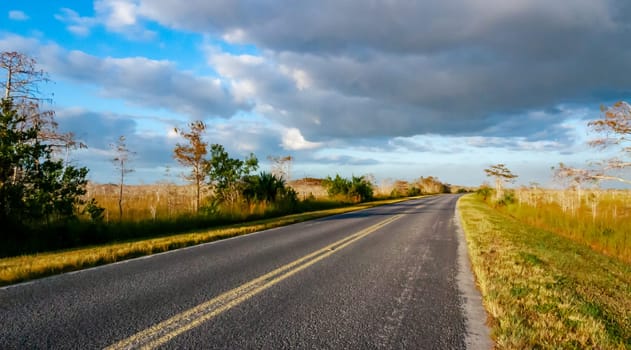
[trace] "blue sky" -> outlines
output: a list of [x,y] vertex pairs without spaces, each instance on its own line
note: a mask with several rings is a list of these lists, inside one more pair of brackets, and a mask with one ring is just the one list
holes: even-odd
[[72,153],[74,163],[90,168],[90,179],[97,182],[116,182],[110,145],[123,134],[135,153],[129,183],[151,183],[165,179],[166,167],[176,174],[182,171],[172,158],[172,149],[179,139],[172,129],[200,119],[210,125],[206,140],[224,145],[234,158],[254,152],[267,170],[266,157],[293,155],[292,177],[322,177],[338,173],[344,176],[372,174],[379,180],[436,176],[447,183],[476,186],[486,180],[483,169],[494,163],[504,163],[518,175],[520,184],[535,182],[552,186],[550,167],[562,162],[578,167],[616,154],[612,151],[595,150],[585,144],[592,137],[585,124],[600,116],[599,107],[628,97],[631,90],[631,26],[628,20],[631,8],[626,0],[501,1],[460,0],[446,4],[429,1],[367,2],[363,0],[305,2],[224,0],[207,1],[145,0],[102,0],[94,1],[4,1],[0,3],[0,51],[19,51],[34,57],[54,82],[41,88],[54,95],[54,108],[61,130],[71,131],[89,147]]

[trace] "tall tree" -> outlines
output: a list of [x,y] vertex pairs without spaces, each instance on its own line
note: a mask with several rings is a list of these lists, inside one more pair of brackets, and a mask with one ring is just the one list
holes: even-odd
[[196,195],[195,208],[195,212],[199,212],[201,197],[201,190],[207,175],[208,160],[206,158],[208,151],[208,144],[202,138],[207,126],[201,121],[194,121],[189,124],[189,131],[181,129],[175,128],[175,132],[184,138],[188,142],[183,144],[177,142],[174,152],[174,158],[182,165],[191,169],[190,173],[184,177],[195,186]]
[[4,98],[7,99],[11,98],[17,101],[24,99],[36,99],[39,94],[38,83],[49,81],[46,74],[43,70],[36,69],[37,63],[35,59],[19,52],[2,52],[0,55],[0,67],[6,71],[6,79],[0,83],[0,86],[4,88]]
[[52,156],[52,147],[41,142],[37,137],[39,131],[36,125],[24,128],[24,123],[26,116],[20,114],[9,99],[2,99],[0,118],[0,221],[14,227],[23,227],[30,224],[37,225],[54,221],[66,220],[75,217],[76,206],[83,203],[82,197],[85,193],[87,169],[64,165],[62,160],[56,159]]
[[503,195],[503,190],[505,182],[514,182],[518,175],[513,174],[505,165],[500,163],[500,164],[493,165],[488,168],[484,170],[488,177],[493,177],[495,180],[496,200],[502,199]]
[[68,219],[75,217],[76,206],[82,203],[81,197],[85,192],[87,169],[70,166],[59,159],[55,151],[63,147],[71,147],[76,145],[71,134],[58,134],[53,111],[41,109],[41,105],[49,99],[43,98],[39,90],[39,84],[48,81],[47,73],[37,68],[35,59],[18,52],[0,52],[0,67],[7,75],[0,75],[0,86],[4,88],[4,94],[1,105],[0,129],[0,222],[11,223],[16,226],[33,225]]
[[37,61],[33,58],[19,52],[0,52],[0,68],[6,72],[6,78],[0,81],[0,87],[4,87],[4,98],[12,100],[13,106],[23,118],[20,127],[25,129],[31,127],[38,130],[37,138],[51,146],[56,153],[66,151],[66,155],[71,148],[87,146],[83,143],[75,141],[73,133],[60,133],[54,117],[54,111],[42,109],[43,103],[51,101],[39,91],[39,84],[50,82],[46,72],[37,68]]
[[123,215],[123,196],[124,192],[125,176],[135,170],[129,167],[130,156],[131,157],[135,156],[135,152],[131,151],[127,146],[125,136],[121,135],[118,139],[115,144],[111,144],[110,146],[115,153],[115,157],[111,160],[119,173],[119,196],[118,200],[119,214],[119,221],[122,221]]

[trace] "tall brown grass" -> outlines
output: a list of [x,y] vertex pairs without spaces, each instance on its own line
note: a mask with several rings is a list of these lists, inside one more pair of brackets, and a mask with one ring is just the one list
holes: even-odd
[[[123,218],[119,220],[118,199],[119,201],[118,184],[88,184],[86,199],[94,198],[100,207],[104,208],[103,216],[106,223],[122,221],[127,222],[138,222],[154,220],[167,220],[195,214],[195,188],[191,185],[180,185],[168,182],[163,182],[158,184],[144,185],[124,185],[123,204]],[[219,211],[234,217],[239,216],[262,215],[271,210],[275,209],[273,203],[241,203],[237,206],[231,207],[225,205],[214,206],[211,201],[211,191],[205,187],[202,191],[202,210]],[[330,200],[326,189],[322,184],[322,179],[312,178],[306,178],[291,181],[287,184],[295,190],[300,201],[317,201],[326,202]],[[389,198],[390,191],[383,190],[379,185],[375,190],[379,199]]]
[[509,214],[528,224],[552,231],[587,245],[600,252],[631,263],[631,191],[590,189],[591,190],[547,190],[528,188],[521,188],[514,191],[514,203],[501,208]]
[[[195,188],[190,185],[178,185],[171,183],[159,183],[161,184],[124,186],[123,197],[123,221],[131,221],[135,222],[147,220],[169,219],[184,215],[189,215],[195,211]],[[87,188],[86,198],[94,198],[101,207],[105,209],[103,215],[106,222],[119,221],[118,206],[119,195],[115,184],[98,184],[90,183]]]

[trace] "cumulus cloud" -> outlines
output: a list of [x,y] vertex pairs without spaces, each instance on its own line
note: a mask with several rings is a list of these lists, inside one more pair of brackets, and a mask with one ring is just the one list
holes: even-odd
[[94,17],[82,16],[71,8],[62,8],[59,13],[55,15],[56,19],[67,24],[67,30],[76,35],[81,36],[89,36],[93,27],[100,25],[104,26],[108,31],[121,34],[130,39],[139,40],[150,40],[156,38],[156,33],[143,27],[137,15],[138,10],[138,6],[134,1],[118,0],[98,0],[94,2]]
[[115,58],[111,57],[100,58],[81,51],[68,51],[55,44],[43,44],[33,39],[29,39],[17,36],[0,37],[0,48],[27,52],[38,59],[43,68],[51,74],[91,86],[96,85],[104,97],[122,99],[128,103],[153,109],[162,108],[179,113],[194,119],[200,119],[217,117],[228,118],[232,116],[239,110],[247,110],[251,108],[250,104],[236,101],[231,92],[217,77],[200,76],[178,69],[174,62],[163,60],[154,60],[142,57]]
[[321,143],[313,142],[308,141],[304,138],[299,129],[293,128],[286,129],[282,138],[282,143],[283,147],[287,150],[305,150],[317,148],[321,146]]
[[55,18],[60,21],[63,22],[67,25],[67,30],[72,33],[79,36],[88,36],[91,32],[92,27],[97,23],[94,18],[80,16],[77,12],[71,9],[67,8],[62,8],[59,13],[55,15]]
[[138,5],[134,2],[123,0],[99,0],[94,3],[95,16],[96,20],[103,24],[109,31],[123,34],[132,39],[149,40],[155,38],[157,34],[154,31],[148,30],[142,26],[138,17]]
[[[416,135],[430,133],[451,135],[472,134],[493,130],[494,134],[511,133],[530,138],[534,128],[515,128],[498,118],[520,119],[527,111],[550,108],[568,102],[599,103],[604,89],[610,95],[622,96],[631,89],[631,77],[619,73],[631,70],[631,48],[619,45],[631,32],[626,20],[631,12],[631,7],[623,0],[596,2],[589,0],[548,2],[543,0],[497,1],[461,0],[449,3],[396,1],[369,3],[362,1],[321,1],[316,3],[239,1],[189,1],[187,6],[179,6],[176,0],[138,0],[138,14],[169,27],[220,36],[235,42],[255,44],[262,49],[264,61],[250,66],[226,56],[212,59],[218,70],[230,76],[234,84],[254,101],[287,113],[271,113],[267,116],[287,126],[300,129],[307,137],[318,140],[335,137]],[[540,128],[557,128],[562,120],[548,115],[537,124]]]

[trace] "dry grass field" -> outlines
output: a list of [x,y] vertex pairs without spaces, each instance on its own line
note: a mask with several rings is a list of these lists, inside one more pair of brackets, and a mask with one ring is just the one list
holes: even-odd
[[531,189],[522,188],[515,191],[515,203],[499,208],[521,221],[530,225],[551,231],[588,246],[597,251],[620,259],[631,264],[631,191],[613,190],[553,190]]
[[[124,185],[123,200],[123,216],[122,221],[136,221],[164,219],[170,219],[194,213],[195,205],[195,188],[190,185],[179,185],[171,183],[161,183],[149,185]],[[118,185],[112,184],[96,184],[90,183],[88,187],[86,198],[94,198],[100,206],[104,208],[104,218],[106,222],[119,221],[119,200]],[[289,185],[297,192],[299,200],[313,199],[322,200],[328,197],[326,189],[322,185],[322,179],[307,178],[289,182]],[[205,188],[203,192],[206,201],[211,191]]]
[[[151,219],[169,219],[194,212],[195,204],[195,190],[193,186],[168,183],[162,183],[151,185],[144,185],[124,186],[123,199],[123,221],[139,221]],[[86,198],[94,198],[100,206],[104,208],[104,218],[106,222],[119,221],[119,209],[118,204],[119,198],[118,185],[110,184],[96,184],[90,183],[87,188]]]

